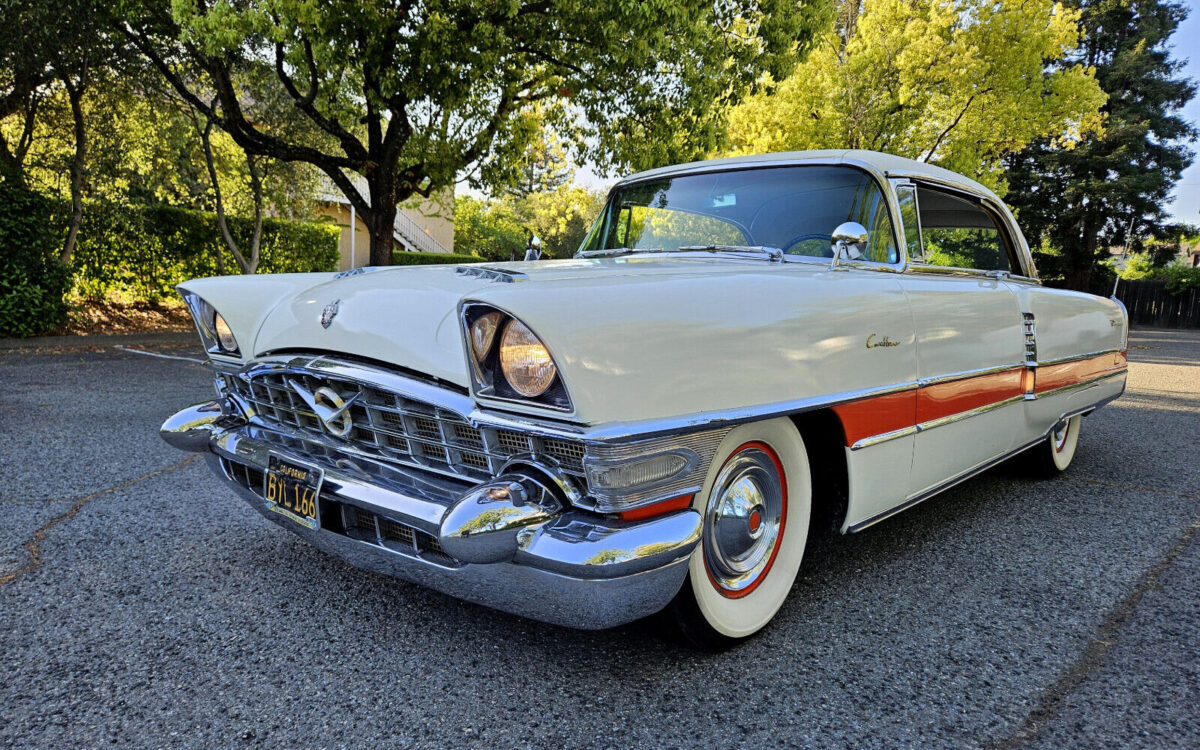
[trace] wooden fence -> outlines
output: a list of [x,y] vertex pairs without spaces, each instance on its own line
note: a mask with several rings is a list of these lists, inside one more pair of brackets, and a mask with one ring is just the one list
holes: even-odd
[[1200,290],[1192,289],[1177,295],[1170,294],[1166,289],[1166,281],[1122,281],[1118,285],[1116,296],[1126,305],[1132,326],[1148,326],[1178,328],[1200,328]]

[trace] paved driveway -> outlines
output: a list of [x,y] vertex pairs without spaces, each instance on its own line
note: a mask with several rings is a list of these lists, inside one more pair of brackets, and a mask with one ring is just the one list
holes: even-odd
[[818,543],[775,624],[744,647],[719,655],[692,653],[653,620],[599,633],[572,632],[491,611],[349,567],[320,553],[268,523],[216,483],[202,463],[168,448],[155,433],[164,416],[211,393],[206,373],[193,363],[114,350],[0,354],[0,744],[25,747],[209,746],[644,747],[772,746],[867,747],[1198,747],[1200,731],[1200,334],[1149,330],[1134,333],[1128,395],[1085,420],[1077,461],[1066,477],[1039,484],[992,471],[862,534]]

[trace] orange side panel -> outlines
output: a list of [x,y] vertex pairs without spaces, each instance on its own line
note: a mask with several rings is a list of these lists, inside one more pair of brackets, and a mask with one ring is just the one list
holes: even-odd
[[1016,368],[1012,370],[926,386],[918,392],[916,424],[964,412],[1024,394],[1023,379],[1024,368]]
[[841,421],[846,435],[846,445],[853,445],[858,440],[915,425],[917,397],[917,389],[905,391],[873,397],[832,407]]
[[1103,375],[1119,371],[1126,368],[1126,359],[1124,353],[1110,353],[1077,361],[1038,367],[1036,375],[1036,392],[1039,393],[1097,378]]

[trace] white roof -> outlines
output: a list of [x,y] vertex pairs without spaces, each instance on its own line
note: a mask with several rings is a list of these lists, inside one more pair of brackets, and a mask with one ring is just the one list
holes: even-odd
[[963,188],[972,192],[1001,201],[990,189],[967,177],[931,164],[875,151],[842,149],[838,150],[819,150],[784,152],[730,157],[663,167],[645,171],[626,177],[619,184],[655,177],[659,177],[716,167],[760,166],[766,164],[800,163],[806,161],[817,161],[852,164],[866,166],[887,177],[923,177]]

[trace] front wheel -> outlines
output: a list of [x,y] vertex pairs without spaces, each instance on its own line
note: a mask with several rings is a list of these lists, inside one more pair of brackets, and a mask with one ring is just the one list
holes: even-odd
[[811,474],[804,443],[796,427],[786,418],[736,427],[723,440],[713,460],[704,489],[697,495],[694,506],[703,516],[702,540],[690,560],[687,580],[669,608],[685,637],[699,647],[711,649],[727,648],[759,631],[772,619],[782,605],[795,580],[804,553],[811,508]]

